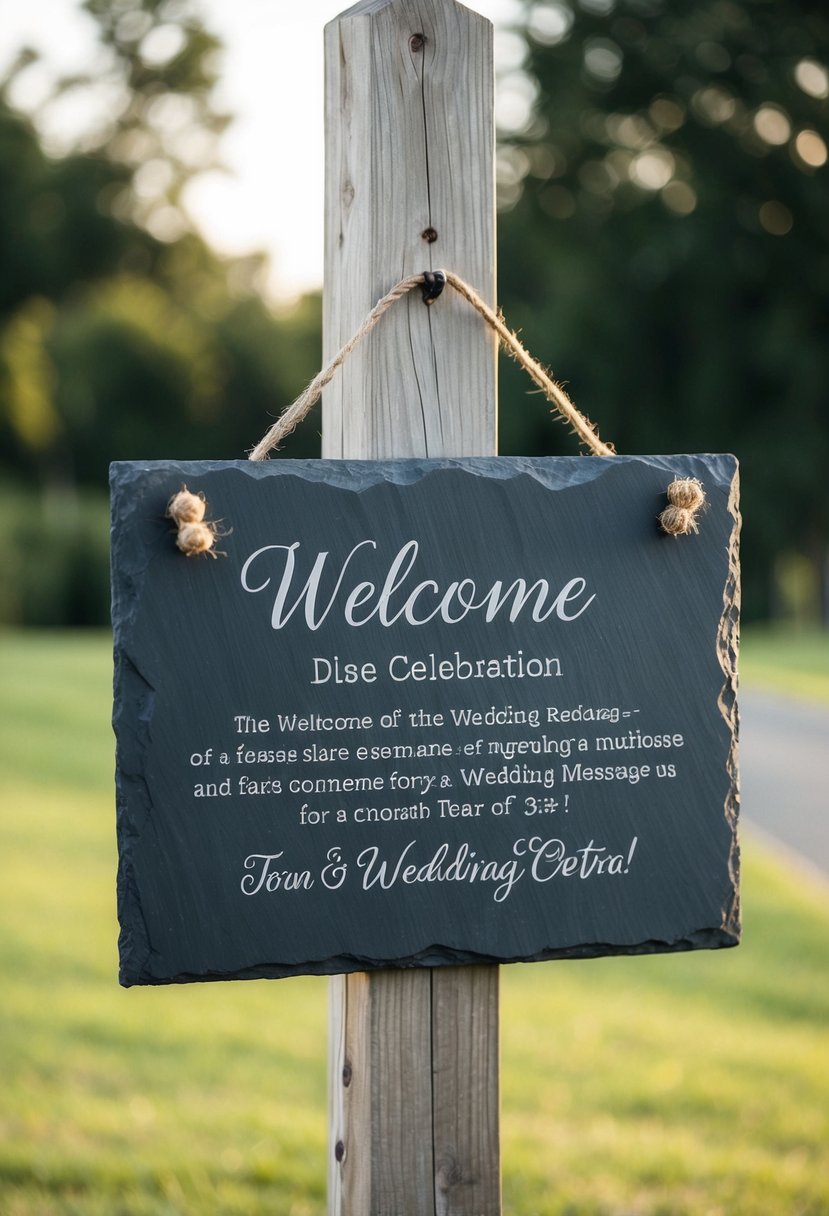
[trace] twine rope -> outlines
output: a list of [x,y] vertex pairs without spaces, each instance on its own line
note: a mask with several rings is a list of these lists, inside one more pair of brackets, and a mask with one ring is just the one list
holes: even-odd
[[[449,271],[445,273],[445,281],[470,304],[497,335],[501,344],[528,374],[581,441],[597,456],[611,456],[615,454],[615,447],[602,441],[595,426],[576,407],[567,393],[528,352],[519,339],[507,326],[500,315],[493,311],[473,288],[457,275]],[[308,385],[304,391],[285,410],[249,454],[250,461],[266,460],[269,454],[307,415],[333,377],[352,352],[375,327],[390,308],[416,288],[433,285],[434,275],[420,273],[404,278],[376,303],[353,336]]]
[[701,482],[695,478],[675,478],[666,491],[669,505],[658,516],[660,526],[665,533],[672,536],[688,535],[699,531],[698,516],[701,510],[705,509],[707,500],[704,488]]
[[205,518],[207,507],[207,502],[203,493],[194,493],[189,491],[186,484],[168,500],[165,516],[172,520],[176,528],[176,544],[179,550],[188,557],[206,555],[216,559],[214,547],[220,532],[218,524]]
[[[595,427],[576,407],[566,392],[529,353],[515,334],[506,325],[501,315],[492,310],[473,288],[453,272],[428,271],[402,279],[379,300],[353,336],[286,409],[250,453],[250,461],[262,461],[307,415],[337,371],[357,346],[374,328],[389,309],[418,286],[423,289],[424,302],[428,305],[437,300],[446,282],[471,305],[497,335],[500,343],[540,388],[582,443],[598,456],[614,456],[615,448],[601,440]],[[184,484],[167,504],[166,515],[176,526],[176,546],[187,556],[216,556],[215,545],[217,539],[225,534],[220,523],[206,518],[208,507],[204,494],[191,492]],[[663,532],[674,537],[698,532],[697,517],[707,504],[704,488],[696,478],[675,478],[667,490],[668,506],[657,516]]]

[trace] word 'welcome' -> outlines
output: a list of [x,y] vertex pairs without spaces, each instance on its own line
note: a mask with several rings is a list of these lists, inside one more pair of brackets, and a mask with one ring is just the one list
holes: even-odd
[[419,556],[419,543],[412,539],[403,545],[394,558],[381,585],[369,580],[359,581],[348,589],[346,578],[353,560],[360,551],[377,550],[377,542],[367,538],[354,546],[343,561],[330,592],[321,591],[329,555],[328,551],[318,552],[305,583],[289,604],[300,543],[266,545],[253,552],[243,563],[240,579],[244,591],[255,594],[271,586],[271,575],[254,585],[253,567],[261,568],[266,554],[270,554],[281,566],[281,577],[273,604],[270,624],[275,631],[284,627],[304,602],[305,625],[312,631],[318,630],[340,600],[345,624],[360,628],[375,619],[385,628],[402,619],[412,626],[423,626],[437,618],[450,625],[460,623],[470,613],[481,612],[488,623],[504,610],[513,623],[531,603],[530,618],[539,624],[552,616],[569,623],[581,616],[596,598],[594,593],[585,599],[587,584],[583,577],[571,577],[557,592],[545,577],[530,583],[524,578],[517,578],[505,588],[502,578],[481,592],[473,579],[465,577],[442,586],[434,579],[426,578],[407,589],[405,585]]

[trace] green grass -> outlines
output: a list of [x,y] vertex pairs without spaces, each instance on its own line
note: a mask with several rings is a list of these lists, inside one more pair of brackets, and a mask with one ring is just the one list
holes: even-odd
[[[5,1216],[321,1215],[325,1209],[325,1059],[327,983],[318,979],[123,990],[117,986],[109,648],[104,636],[0,635],[0,783],[0,971],[0,1212]],[[829,1211],[829,905],[825,887],[811,884],[753,846],[746,849],[744,879],[745,943],[736,951],[511,967],[502,969],[504,1211],[515,1216],[825,1216]]]
[[741,673],[746,685],[760,687],[829,704],[829,632],[815,629],[791,629],[769,626],[753,626],[743,632],[740,662]]

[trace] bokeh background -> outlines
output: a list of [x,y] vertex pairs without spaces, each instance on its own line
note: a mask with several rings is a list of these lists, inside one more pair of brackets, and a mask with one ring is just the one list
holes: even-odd
[[[322,25],[346,4],[320,0],[6,0],[0,9],[0,1185],[1,1216],[317,1215],[325,1210],[325,980],[122,991],[117,989],[106,472],[111,459],[241,457],[320,367],[322,221]],[[471,0],[497,23],[499,299],[508,321],[621,453],[732,451],[742,460],[746,716],[766,731],[746,732],[747,823],[765,795],[774,839],[746,833],[744,876],[745,941],[738,951],[502,968],[504,1201],[511,1216],[826,1216],[829,1211],[829,856],[810,844],[825,839],[829,686],[829,239],[829,12],[820,0]],[[501,374],[500,447],[504,454],[575,454],[575,442],[507,359]],[[312,416],[285,444],[287,458],[319,454],[319,416]],[[791,824],[809,819],[794,856],[782,845]]]
[[[829,19],[822,4],[799,0],[588,0],[502,3],[489,6],[499,16],[499,294],[506,316],[621,452],[732,451],[743,461],[745,610],[747,619],[791,618],[825,622],[829,613],[827,546],[829,215]],[[7,46],[0,64],[0,516],[0,622],[33,624],[103,624],[107,621],[105,487],[107,463],[121,458],[242,456],[320,365],[319,291],[298,296],[297,245],[307,244],[306,287],[318,279],[322,229],[297,230],[296,207],[317,213],[322,147],[315,127],[293,157],[280,161],[264,137],[257,152],[272,176],[252,168],[249,191],[276,221],[269,232],[221,176],[225,144],[239,158],[252,111],[272,126],[299,127],[293,111],[320,104],[321,26],[337,5],[304,5],[304,37],[316,22],[315,70],[251,61],[246,96],[237,82],[243,136],[234,135],[233,97],[222,77],[237,37],[289,48],[300,24],[253,0],[235,7],[235,25],[219,0],[206,7],[192,0],[63,0],[43,47]],[[548,455],[575,449],[515,368],[505,365],[501,390],[501,452]],[[312,419],[291,441],[287,456],[315,455],[319,428]],[[52,45],[64,26],[79,41],[74,72]]]

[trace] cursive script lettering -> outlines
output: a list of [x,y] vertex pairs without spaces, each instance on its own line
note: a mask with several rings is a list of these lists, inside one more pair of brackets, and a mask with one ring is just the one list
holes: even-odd
[[297,555],[301,542],[286,545],[266,545],[252,553],[243,564],[240,579],[243,590],[256,595],[271,586],[273,577],[279,580],[272,604],[271,623],[273,630],[282,629],[302,606],[308,630],[317,631],[340,601],[345,623],[359,629],[375,618],[386,629],[401,620],[416,628],[438,618],[448,625],[459,624],[469,613],[480,612],[489,623],[500,614],[514,623],[523,612],[538,624],[554,616],[563,622],[572,622],[582,615],[597,597],[587,593],[587,582],[581,575],[570,578],[558,589],[545,577],[530,583],[522,576],[506,586],[501,578],[482,588],[470,577],[459,578],[442,587],[433,577],[414,582],[413,572],[421,552],[418,541],[409,539],[395,555],[381,584],[359,578],[349,590],[346,577],[358,554],[363,559],[378,549],[375,540],[367,539],[354,545],[337,570],[329,570],[329,551],[317,552],[303,585],[301,573],[297,576]]

